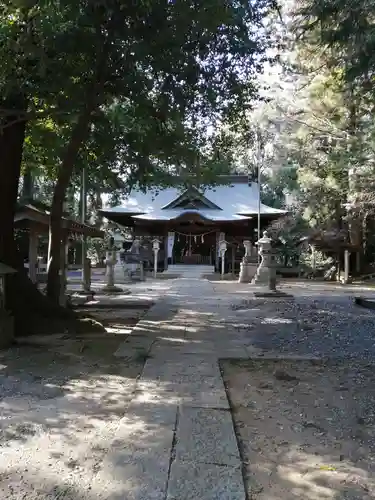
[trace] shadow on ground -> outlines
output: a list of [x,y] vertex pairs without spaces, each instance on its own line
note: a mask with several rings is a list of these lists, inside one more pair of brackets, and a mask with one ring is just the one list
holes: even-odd
[[[126,312],[125,316],[117,309],[111,312],[99,311],[110,332],[87,334],[73,337],[64,334],[46,337],[36,337],[25,340],[23,344],[0,354],[0,497],[12,500],[23,498],[43,500],[50,499],[78,500],[138,498],[144,488],[144,469],[147,465],[147,453],[152,453],[153,448],[160,448],[165,439],[165,425],[175,418],[176,409],[165,396],[162,406],[137,403],[137,382],[148,355],[137,338],[128,331],[145,311]],[[129,358],[124,360],[113,355],[125,339],[129,339]],[[118,467],[119,456],[124,461],[128,461],[127,467]],[[121,329],[120,334],[112,334],[111,330]],[[122,454],[125,446],[129,455]]]
[[244,469],[249,497],[259,500],[297,500],[346,499],[369,500],[375,497],[375,413],[374,364],[339,362],[273,361],[252,360],[240,362],[229,361],[221,363],[231,403],[236,430],[244,462]]

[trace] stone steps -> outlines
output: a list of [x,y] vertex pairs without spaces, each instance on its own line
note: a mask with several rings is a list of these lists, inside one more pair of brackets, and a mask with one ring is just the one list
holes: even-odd
[[163,274],[168,275],[178,275],[184,278],[200,278],[205,275],[214,273],[214,266],[202,265],[195,265],[178,264],[174,265],[170,265],[167,270],[165,270]]

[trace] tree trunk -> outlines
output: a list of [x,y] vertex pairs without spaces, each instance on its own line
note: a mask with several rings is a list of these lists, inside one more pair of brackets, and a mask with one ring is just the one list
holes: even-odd
[[[0,137],[0,246],[0,261],[14,267],[16,263],[14,259],[15,255],[14,228],[14,219],[17,200],[23,150],[23,144],[25,135],[26,121],[19,121],[11,124],[16,118],[17,114],[15,110],[14,116],[10,112],[1,124]],[[8,99],[3,108],[26,111],[27,104],[25,98],[21,94]]]
[[107,65],[107,60],[113,37],[112,25],[115,21],[115,16],[113,16],[107,27],[107,36],[103,37],[102,30],[102,26],[97,25],[97,56],[93,63],[94,71],[92,80],[88,85],[84,106],[76,124],[73,128],[71,136],[58,170],[57,179],[52,201],[50,225],[50,252],[48,262],[48,271],[47,296],[57,304],[60,297],[60,260],[62,236],[62,227],[61,220],[63,213],[63,206],[67,189],[70,181],[80,148],[88,136],[93,112],[98,108],[106,79]]
[[17,335],[25,335],[36,332],[37,322],[32,319],[51,316],[55,318],[64,316],[71,317],[71,312],[54,307],[37,289],[28,277],[14,239],[14,219],[16,207],[26,125],[25,121],[14,122],[19,110],[26,110],[27,103],[25,97],[18,94],[4,103],[4,108],[17,110],[13,116],[11,112],[1,124],[0,135],[0,254],[0,261],[16,269],[17,273],[7,277],[6,296],[6,306],[10,313],[14,316]]
[[63,235],[62,223],[63,209],[66,193],[80,148],[82,144],[86,139],[89,133],[89,128],[91,121],[91,115],[94,108],[94,102],[84,109],[72,131],[71,137],[64,156],[58,170],[58,176],[54,191],[50,219],[50,248],[48,266],[47,296],[57,304],[60,296],[60,260]]
[[88,85],[83,109],[75,126],[73,127],[70,139],[58,170],[58,177],[55,187],[51,210],[50,223],[50,252],[48,266],[47,296],[52,299],[57,304],[60,296],[60,281],[59,277],[62,234],[62,225],[63,205],[67,189],[70,181],[80,148],[88,136],[93,112],[98,108],[106,79],[107,65],[108,54],[111,46],[113,34],[112,25],[117,17],[113,16],[107,27],[107,36],[103,37],[102,30],[102,26],[97,25],[97,56],[93,63],[94,71],[92,80]]

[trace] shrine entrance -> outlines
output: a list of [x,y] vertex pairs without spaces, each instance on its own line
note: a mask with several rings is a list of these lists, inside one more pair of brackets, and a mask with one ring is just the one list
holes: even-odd
[[172,256],[172,261],[174,264],[213,265],[215,261],[216,235],[216,231],[212,232],[196,234],[189,232],[184,233],[180,232],[175,232]]

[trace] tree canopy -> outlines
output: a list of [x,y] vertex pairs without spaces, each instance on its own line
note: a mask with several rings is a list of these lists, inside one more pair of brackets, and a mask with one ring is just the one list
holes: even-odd
[[185,0],[172,1],[164,0],[129,2],[122,0],[92,0],[62,1],[7,0],[0,5],[0,51],[2,63],[0,70],[0,158],[0,174],[8,179],[0,187],[0,222],[4,228],[0,243],[0,260],[14,266],[13,217],[22,169],[30,169],[53,188],[52,195],[48,295],[57,302],[59,291],[58,275],[61,243],[61,216],[69,188],[78,178],[83,167],[89,168],[89,181],[94,190],[109,190],[121,179],[130,184],[167,183],[170,173],[195,174],[212,180],[212,145],[210,129],[235,120],[253,104],[258,88],[257,75],[267,57],[268,35],[262,26],[273,2],[258,0],[249,4],[246,0],[236,1],[208,0],[204,3]]

